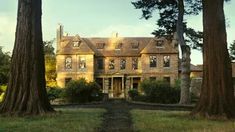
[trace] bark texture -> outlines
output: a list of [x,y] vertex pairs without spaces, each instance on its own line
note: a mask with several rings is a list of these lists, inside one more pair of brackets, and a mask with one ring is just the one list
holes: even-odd
[[204,62],[203,69],[203,82],[201,92],[200,99],[197,105],[192,114],[197,115],[204,116],[210,118],[235,118],[235,108],[234,91],[232,83],[232,71],[231,64],[227,48],[226,34],[224,13],[223,8],[224,0],[213,0],[215,1],[207,0],[203,0],[203,23],[204,33],[203,42],[204,40],[203,47],[203,58]]
[[0,108],[0,113],[10,115],[31,115],[42,114],[54,111],[49,102],[46,91],[45,86],[45,68],[43,50],[42,32],[41,21],[41,0],[18,0],[18,7],[17,22],[15,43],[12,58],[12,63],[10,71],[10,76],[7,90],[5,95],[4,100]]
[[190,102],[190,91],[189,93],[190,85],[190,60],[191,62],[190,56],[191,52],[190,51],[190,47],[187,45],[186,45],[183,34],[184,34],[184,26],[183,22],[184,10],[184,0],[178,0],[178,8],[179,10],[177,24],[177,30],[178,40],[181,48],[182,54],[182,59],[180,65],[181,63],[181,89],[180,104],[189,104]]

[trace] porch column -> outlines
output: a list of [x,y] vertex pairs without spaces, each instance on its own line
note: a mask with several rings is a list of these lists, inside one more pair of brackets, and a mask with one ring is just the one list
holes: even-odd
[[122,96],[125,97],[125,93],[124,82],[124,77],[122,77]]
[[111,93],[111,97],[113,97],[113,91],[114,93],[113,88],[113,78],[112,76],[111,83],[111,90],[112,88]]
[[131,82],[130,77],[126,77],[125,91],[125,97],[128,97],[128,92],[130,89],[130,80]]

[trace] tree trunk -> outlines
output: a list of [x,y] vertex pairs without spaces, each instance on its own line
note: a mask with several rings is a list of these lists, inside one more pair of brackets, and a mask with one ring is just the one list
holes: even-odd
[[45,68],[43,50],[42,32],[41,21],[41,0],[18,0],[18,11],[17,22],[15,43],[12,58],[12,63],[10,72],[10,76],[7,90],[2,104],[0,109],[0,113],[10,115],[21,115],[30,114],[28,115],[42,114],[54,111],[49,102],[46,91],[45,86]]
[[184,0],[178,0],[178,11],[179,9],[177,24],[177,31],[178,39],[181,49],[182,53],[181,66],[181,89],[180,104],[189,104],[190,102],[190,94],[189,90],[190,86],[190,51],[190,47],[186,45],[183,34],[184,34],[183,20],[184,12]]
[[190,60],[190,47],[186,45],[182,45],[181,48],[182,53],[181,66],[181,82],[180,87],[181,85],[181,91],[180,100],[179,104],[188,104],[191,102],[190,89],[189,91],[190,87],[190,64],[191,66],[190,62],[191,58]]
[[191,114],[203,116],[209,118],[235,118],[235,108],[234,91],[232,83],[232,70],[228,52],[227,47],[226,34],[224,13],[223,8],[224,0],[213,0],[215,1],[207,0],[203,0],[203,23],[204,33],[203,42],[204,40],[203,47],[203,58],[204,62],[203,67],[203,82],[201,92],[200,99],[196,107]]

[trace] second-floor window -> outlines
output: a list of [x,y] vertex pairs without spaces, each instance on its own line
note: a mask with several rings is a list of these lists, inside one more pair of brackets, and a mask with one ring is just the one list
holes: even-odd
[[120,62],[120,69],[122,70],[126,69],[126,59],[121,59]]
[[134,70],[138,69],[138,58],[132,58],[132,69]]
[[114,59],[110,59],[109,62],[109,69],[111,70],[115,69],[115,63]]
[[163,67],[170,67],[170,56],[164,56],[163,59]]
[[150,67],[157,67],[157,56],[155,55],[151,55],[150,57],[149,55],[149,62],[150,60],[149,64],[150,62]]
[[79,69],[85,69],[86,67],[86,58],[84,57],[80,57],[79,60]]
[[71,70],[72,68],[72,57],[66,57],[65,60],[65,69],[67,70]]
[[97,66],[99,70],[105,69],[104,68],[104,59],[102,58],[98,58],[97,61]]

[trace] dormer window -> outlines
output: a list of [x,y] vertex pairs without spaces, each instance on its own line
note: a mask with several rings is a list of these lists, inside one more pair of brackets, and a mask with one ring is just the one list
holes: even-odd
[[162,40],[156,40],[156,47],[158,48],[162,48],[164,43],[164,41]]
[[139,43],[131,43],[132,49],[138,49],[139,47]]
[[115,49],[121,50],[120,49],[122,48],[123,44],[124,43],[118,43],[115,45]]
[[105,43],[96,43],[97,50],[98,49],[104,49]]
[[81,43],[81,40],[77,41],[74,41],[73,43],[73,47],[79,47]]

